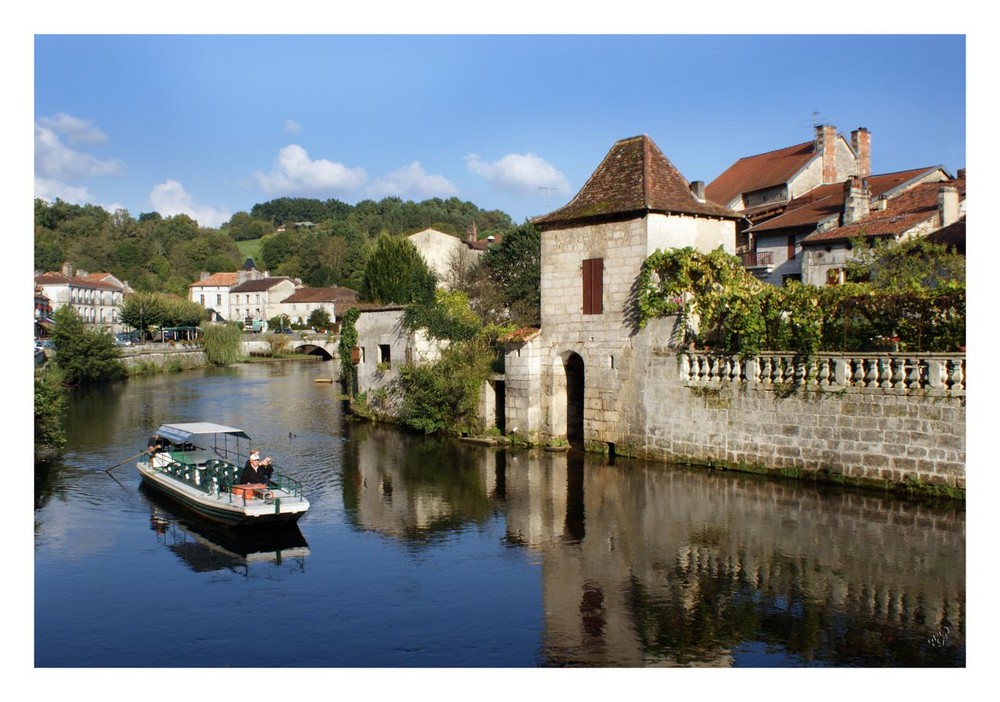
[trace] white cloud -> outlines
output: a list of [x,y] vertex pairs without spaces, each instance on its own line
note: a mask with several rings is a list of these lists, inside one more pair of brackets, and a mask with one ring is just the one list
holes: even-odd
[[419,162],[415,161],[408,165],[398,169],[387,176],[377,179],[372,183],[371,190],[375,195],[388,196],[394,196],[424,199],[431,197],[449,197],[457,194],[458,190],[453,183],[443,176],[439,175],[431,175],[425,172]]
[[155,186],[148,197],[155,211],[165,217],[184,214],[197,221],[200,226],[216,228],[231,219],[231,213],[214,209],[210,207],[196,204],[180,183],[174,180],[168,180]]
[[322,190],[326,191],[343,192],[354,190],[365,182],[366,178],[365,170],[358,168],[350,169],[341,164],[323,159],[311,160],[305,148],[292,144],[280,149],[274,168],[270,173],[254,172],[254,178],[261,189],[268,193]]
[[284,131],[289,134],[299,134],[302,129],[301,125],[300,125],[293,120],[287,119],[284,123]]
[[35,124],[35,141],[34,146],[36,175],[59,180],[69,180],[86,177],[117,175],[123,171],[123,166],[117,159],[101,160],[90,154],[70,148],[63,143],[57,130],[43,124],[44,119]]
[[542,188],[564,193],[569,192],[569,184],[567,178],[550,164],[533,153],[525,154],[508,154],[499,160],[491,163],[484,161],[476,154],[466,155],[467,168],[472,172],[482,176],[493,186],[504,191],[520,194],[536,194]]
[[77,204],[90,203],[92,199],[88,189],[84,186],[71,186],[57,180],[43,178],[36,176],[34,180],[34,197],[53,203],[57,199],[70,203]]
[[108,140],[106,134],[100,129],[87,120],[81,119],[65,113],[58,113],[48,117],[43,117],[38,120],[38,125],[44,128],[66,136],[69,142],[75,144],[88,144],[92,145],[104,143]]

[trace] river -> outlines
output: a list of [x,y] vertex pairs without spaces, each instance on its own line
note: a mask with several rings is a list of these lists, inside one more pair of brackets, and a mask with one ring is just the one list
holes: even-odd
[[[955,504],[930,504],[770,478],[566,453],[492,448],[407,433],[391,427],[354,422],[343,417],[336,386],[314,381],[337,373],[330,362],[287,362],[165,374],[82,390],[72,396],[66,420],[68,447],[62,462],[36,472],[34,523],[34,666],[41,668],[190,668],[261,667],[320,668],[758,667],[965,667],[965,511]],[[303,482],[312,507],[295,528],[255,538],[236,538],[231,531],[212,529],[140,486],[133,460],[107,470],[138,452],[161,422],[209,420],[245,428],[263,452]]]

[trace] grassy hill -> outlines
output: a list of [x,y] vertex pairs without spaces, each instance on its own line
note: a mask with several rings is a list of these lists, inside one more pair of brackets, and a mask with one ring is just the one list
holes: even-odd
[[255,239],[251,240],[245,240],[236,242],[239,250],[244,261],[248,257],[253,259],[255,263],[259,266],[261,265],[260,256],[260,249],[261,239]]

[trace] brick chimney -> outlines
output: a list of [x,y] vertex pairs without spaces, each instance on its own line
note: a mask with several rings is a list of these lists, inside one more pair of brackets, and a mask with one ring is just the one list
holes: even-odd
[[858,158],[857,175],[862,178],[868,178],[871,174],[871,138],[869,130],[863,127],[858,128],[851,133],[851,144]]
[[836,128],[832,125],[816,125],[815,152],[822,156],[822,184],[831,184],[837,182],[836,153]]
[[62,275],[66,277],[73,277],[73,266],[69,262],[65,262],[62,264],[61,271]]
[[941,184],[938,190],[938,210],[940,223],[940,227],[946,227],[958,221],[960,213],[959,196],[959,191],[955,186],[948,184]]
[[844,182],[844,199],[842,223],[845,226],[856,222],[870,214],[871,204],[871,196],[867,179],[851,176]]
[[705,183],[702,181],[692,181],[689,186],[692,193],[699,202],[705,202]]

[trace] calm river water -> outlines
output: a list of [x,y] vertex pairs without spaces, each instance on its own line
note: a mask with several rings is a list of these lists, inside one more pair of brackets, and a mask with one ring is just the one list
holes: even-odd
[[[332,363],[292,362],[164,375],[88,390],[73,397],[68,416],[68,449],[62,463],[36,472],[34,572],[34,666],[104,668],[253,666],[371,668],[592,666],[831,667],[960,667],[965,665],[965,512],[961,510],[768,479],[620,460],[612,466],[599,457],[487,448],[348,421],[342,415],[335,386],[313,382],[337,374]],[[149,435],[160,423],[200,419],[244,427],[264,452],[304,482],[312,507],[296,528],[258,539],[209,528],[140,487],[133,460],[109,472],[105,469],[142,450]]]

